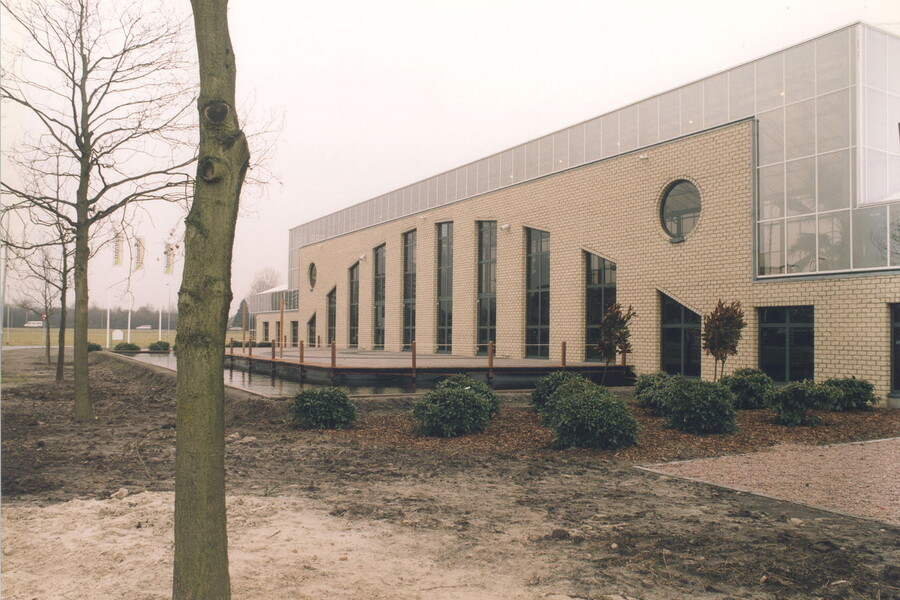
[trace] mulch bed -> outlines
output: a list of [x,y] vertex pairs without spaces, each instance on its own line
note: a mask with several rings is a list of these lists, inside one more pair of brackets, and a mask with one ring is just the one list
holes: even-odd
[[[618,460],[636,463],[648,463],[754,452],[777,444],[790,443],[817,445],[879,439],[900,436],[900,410],[878,408],[868,411],[843,413],[813,412],[822,420],[816,427],[787,427],[775,423],[773,414],[768,410],[752,410],[738,411],[736,433],[723,435],[693,435],[665,427],[663,420],[650,415],[648,411],[631,405],[641,428],[638,445],[615,451],[587,449],[567,449],[569,453],[591,455],[599,459]],[[349,429],[326,432],[337,439],[351,440],[366,448],[400,448],[461,453],[522,455],[553,448],[553,431],[540,425],[536,415],[531,409],[522,407],[503,407],[484,432],[449,439],[430,437],[416,433],[416,420],[409,414],[365,414]]]

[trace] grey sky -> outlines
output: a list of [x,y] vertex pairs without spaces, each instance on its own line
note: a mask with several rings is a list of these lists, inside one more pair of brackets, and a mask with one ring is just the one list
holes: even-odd
[[[252,189],[245,197],[235,245],[233,288],[237,299],[245,294],[254,273],[267,265],[277,268],[286,282],[288,228],[572,124],[859,20],[900,34],[900,3],[895,0],[698,1],[638,0],[631,3],[577,0],[471,0],[435,2],[426,0],[299,2],[279,0],[231,0],[230,23],[238,67],[238,95],[254,114],[244,118],[247,131],[272,114],[284,122],[269,169],[280,179],[260,194]],[[166,283],[171,283],[173,304],[178,281],[162,275],[162,235],[180,216],[159,207],[141,228],[149,247],[147,267],[132,280],[136,305],[166,303]],[[126,276],[125,268],[109,269],[111,256],[100,254],[92,264],[92,297],[104,306],[107,285]]]

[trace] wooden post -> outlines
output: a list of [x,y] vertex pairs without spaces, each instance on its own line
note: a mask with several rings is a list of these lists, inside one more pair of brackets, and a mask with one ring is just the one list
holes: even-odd
[[304,356],[305,344],[304,340],[300,340],[299,345],[299,364],[303,365],[304,361]]
[[417,364],[417,349],[416,342],[414,339],[411,343],[411,370],[412,380],[415,381],[417,376],[416,374]]
[[282,336],[280,352],[280,358],[284,359],[284,348],[286,344],[287,336],[283,334]]
[[234,339],[233,336],[230,340],[230,353],[233,358],[234,352]]
[[253,353],[253,344],[254,344],[252,340],[250,340],[248,348],[249,352],[249,357],[251,357],[252,359]]
[[488,378],[493,380],[494,353],[494,342],[489,340],[488,345]]
[[321,335],[318,335],[316,339],[316,347],[321,347]]
[[271,356],[273,363],[273,369],[274,367],[274,361],[276,357],[276,350],[277,340],[272,340],[271,343]]
[[561,361],[562,367],[566,368],[566,362],[567,346],[566,341],[562,341],[561,346]]
[[304,340],[299,340],[299,355],[298,359],[299,373],[299,381],[302,383],[304,380],[304,370],[303,366],[304,358],[304,352],[305,344]]

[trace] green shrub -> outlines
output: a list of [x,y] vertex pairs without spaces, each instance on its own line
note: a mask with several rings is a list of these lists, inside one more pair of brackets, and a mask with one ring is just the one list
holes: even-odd
[[669,396],[666,390],[670,384],[681,379],[681,376],[673,375],[661,372],[638,376],[635,386],[635,396],[640,407],[647,409],[655,416],[664,416],[667,412],[666,406]]
[[545,406],[550,400],[556,390],[563,384],[572,381],[580,381],[585,379],[582,376],[576,373],[568,371],[555,371],[540,379],[536,383],[531,395],[532,406],[539,414],[543,412]]
[[782,387],[773,387],[767,396],[767,403],[775,414],[777,422],[788,426],[815,425],[819,419],[806,413],[812,409],[831,406],[835,393],[830,386],[818,385],[810,380],[791,382]]
[[446,437],[451,437],[483,431],[489,423],[494,410],[491,401],[470,388],[446,386],[442,388],[436,388],[420,397],[414,404],[413,413],[419,424],[420,431],[427,435]]
[[88,345],[88,352],[102,351],[102,346],[99,344],[91,342],[89,342]]
[[356,420],[356,408],[345,391],[334,387],[305,390],[296,395],[289,409],[293,426],[303,429],[333,429],[346,428]]
[[116,345],[114,349],[115,352],[140,352],[140,347],[135,344],[123,342]]
[[666,390],[669,395],[665,405],[667,410],[666,421],[667,425],[685,432],[698,434],[721,433],[730,433],[736,430],[735,419],[734,394],[726,387],[721,384],[691,379],[680,378],[667,386]]
[[272,344],[272,342],[268,341],[262,341],[260,342],[256,342],[253,344],[255,347],[264,348],[271,348]]
[[439,382],[435,387],[436,390],[453,388],[460,389],[470,389],[487,401],[491,408],[491,414],[494,415],[499,411],[500,403],[499,398],[491,388],[486,383],[475,380],[463,374],[455,374]]
[[556,431],[556,445],[563,447],[569,446],[614,449],[636,444],[639,428],[637,422],[622,399],[616,398],[607,388],[590,384],[582,385],[569,383],[560,387],[551,403],[552,411],[547,413],[546,424]]
[[170,352],[170,346],[169,342],[165,341],[156,341],[149,344],[148,349],[152,352]]
[[598,387],[596,384],[581,376],[567,379],[557,386],[550,398],[544,405],[539,415],[540,421],[544,426],[551,427],[556,414],[556,406],[559,401],[569,396],[578,395]]
[[765,408],[767,394],[774,384],[771,378],[761,371],[756,369],[745,368],[736,370],[733,374],[721,378],[719,382],[729,388],[735,394],[735,401],[734,405],[736,409],[756,409]]
[[853,377],[828,379],[820,385],[831,387],[833,394],[828,409],[834,412],[839,412],[869,409],[879,401],[874,392],[874,385],[867,381]]

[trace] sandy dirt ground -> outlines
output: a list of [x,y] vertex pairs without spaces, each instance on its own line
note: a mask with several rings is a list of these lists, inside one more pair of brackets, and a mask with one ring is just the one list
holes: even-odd
[[[234,598],[565,599],[633,598],[639,600],[698,599],[900,599],[900,527],[750,495],[638,470],[602,451],[557,450],[544,443],[529,448],[435,443],[429,440],[384,443],[375,424],[404,419],[409,402],[361,402],[361,426],[340,434],[292,430],[285,421],[284,404],[231,392],[226,400],[229,537]],[[4,353],[2,559],[4,599],[113,598],[140,600],[171,596],[174,389],[172,375],[140,369],[107,356],[92,356],[92,389],[97,420],[83,427],[70,422],[71,389],[53,384],[37,353]],[[497,425],[529,419],[513,397],[504,401]]]

